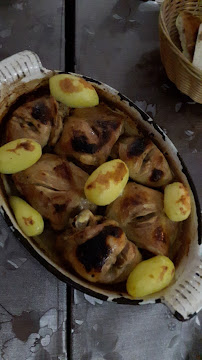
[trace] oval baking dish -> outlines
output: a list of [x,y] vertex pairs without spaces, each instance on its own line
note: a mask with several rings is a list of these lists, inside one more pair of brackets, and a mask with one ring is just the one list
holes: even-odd
[[[191,214],[185,222],[183,226],[183,239],[180,240],[177,255],[175,259],[176,271],[175,279],[167,289],[143,298],[134,300],[118,285],[102,285],[91,283],[77,275],[69,269],[64,267],[58,256],[54,251],[52,241],[48,242],[46,233],[46,242],[43,236],[32,238],[25,236],[18,226],[15,220],[7,201],[6,188],[3,175],[0,184],[0,211],[11,229],[19,240],[25,245],[34,256],[52,272],[61,279],[76,288],[89,294],[104,300],[137,305],[159,302],[165,303],[180,320],[187,320],[201,309],[201,279],[200,250],[201,239],[200,226],[201,223],[200,218],[201,214],[200,207],[195,188],[191,178],[176,148],[163,131],[150,117],[127,98],[112,88],[100,82],[82,75],[73,74],[86,80],[93,85],[99,95],[105,98],[110,104],[114,104],[135,120],[144,132],[146,132],[162,152],[174,170],[179,180],[183,182],[189,190],[191,195]],[[29,51],[25,51],[14,55],[4,60],[0,64],[0,126],[3,126],[2,121],[10,108],[20,97],[48,84],[49,77],[59,72],[45,69],[42,65],[37,55]]]

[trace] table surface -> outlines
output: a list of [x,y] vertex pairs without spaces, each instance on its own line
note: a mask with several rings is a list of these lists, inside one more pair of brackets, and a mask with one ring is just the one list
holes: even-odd
[[[147,111],[166,132],[180,152],[194,180],[200,199],[202,195],[202,175],[201,162],[202,144],[201,140],[202,128],[202,107],[178,91],[167,78],[160,59],[158,35],[158,22],[159,6],[156,1],[122,0],[76,0],[75,45],[70,41],[73,36],[73,0],[66,0],[66,27],[65,23],[65,0],[59,0],[5,0],[0,2],[0,60],[21,50],[28,49],[35,51],[39,56],[44,66],[51,69],[72,70],[68,68],[73,58],[71,52],[75,47],[75,71],[98,79],[116,88],[137,103],[143,110]],[[179,322],[163,304],[138,306],[120,305],[99,300],[69,288],[37,262],[11,234],[2,218],[0,219],[0,360],[99,360],[103,359],[110,360],[200,360],[202,355],[200,330],[202,319],[202,312],[186,323]],[[66,29],[66,52],[65,49],[65,27]]]

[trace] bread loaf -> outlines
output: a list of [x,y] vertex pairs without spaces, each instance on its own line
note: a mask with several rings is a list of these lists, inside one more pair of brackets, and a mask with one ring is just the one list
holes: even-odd
[[195,49],[195,46],[198,32],[201,21],[199,17],[195,16],[188,12],[184,11],[180,12],[176,20],[176,26],[178,30],[180,38],[182,49],[184,54],[186,58],[192,62]]
[[202,24],[201,22],[198,32],[198,34],[195,49],[193,60],[193,65],[198,68],[198,69],[202,71]]

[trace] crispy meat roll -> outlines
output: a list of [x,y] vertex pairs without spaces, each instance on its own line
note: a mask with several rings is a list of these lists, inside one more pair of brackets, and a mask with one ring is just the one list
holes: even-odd
[[11,117],[8,121],[6,131],[6,138],[7,142],[20,138],[29,138],[34,140],[41,144],[42,148],[43,147],[48,144],[53,146],[57,141],[62,131],[63,125],[63,119],[69,112],[68,108],[63,105],[56,102],[52,96],[43,96],[39,98],[28,102],[24,104],[18,108],[14,111]]
[[168,255],[170,246],[174,241],[177,235],[178,228],[179,224],[168,219],[163,210],[163,194],[156,190],[151,189],[133,182],[129,182],[126,186],[121,196],[117,198],[114,202],[107,207],[107,216],[117,221],[125,232],[128,239],[134,242],[139,247],[147,250],[154,254]]
[[38,162],[31,167],[23,171],[13,175],[13,179],[17,188],[29,203],[44,217],[50,220],[51,226],[56,230],[62,230],[68,223],[70,216],[74,216],[83,209],[89,208],[94,210],[95,206],[85,199],[83,187],[89,175],[72,163],[65,160],[56,155],[50,154],[44,154]]
[[[63,257],[80,276],[92,282],[105,283],[118,283],[126,280],[130,273],[141,260],[141,256],[136,246],[126,238],[125,234],[116,221],[106,219],[99,216],[92,219],[92,214],[89,216],[89,212],[85,212],[85,214],[80,214],[76,221],[76,225],[77,229],[71,233],[69,230],[58,236],[56,245]],[[83,222],[84,226],[81,225]]]
[[123,126],[123,120],[128,117],[121,112],[115,111],[110,108],[105,104],[101,103],[100,105],[91,108],[77,109],[72,110],[71,116],[66,119],[62,135],[55,147],[55,151],[57,154],[72,157],[81,163],[88,165],[98,166],[107,160],[113,146],[121,134]]
[[139,183],[152,187],[160,187],[169,183],[172,179],[172,174],[169,166],[167,161],[161,151],[157,147],[150,139],[141,136],[134,136],[132,137],[126,137],[119,140],[118,145],[118,152],[119,156],[127,165],[129,169],[130,177]]

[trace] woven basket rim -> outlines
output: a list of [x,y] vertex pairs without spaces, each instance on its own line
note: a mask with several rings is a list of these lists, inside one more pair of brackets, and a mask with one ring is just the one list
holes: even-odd
[[[162,9],[161,11],[160,9],[159,23],[160,29],[163,33],[168,41],[172,49],[180,59],[183,65],[193,76],[198,78],[200,81],[202,78],[202,70],[196,68],[184,55],[180,50],[174,43],[171,39],[168,31],[166,27],[165,29],[164,23],[162,20]],[[166,1],[166,0],[165,0],[161,7],[161,9],[163,8],[162,7]],[[167,1],[171,1],[169,0],[167,0]]]
[[189,71],[189,72],[193,74],[193,75],[201,80],[202,78],[202,71],[196,68],[183,54],[173,42],[170,38],[166,33],[160,20],[159,22],[160,30],[162,31],[166,38],[169,42],[172,49],[176,54],[180,58],[181,62],[185,68],[186,67]]
[[[167,32],[168,32],[166,24],[164,20],[163,13],[165,6],[171,2],[173,0],[163,0],[163,2],[160,8],[160,14],[162,21],[163,25]],[[198,0],[199,5],[199,9],[201,8],[202,11],[202,2],[201,0]],[[185,0],[185,1],[190,3],[190,2],[194,0]],[[202,15],[201,13],[200,18]],[[200,4],[199,2],[200,1]]]

